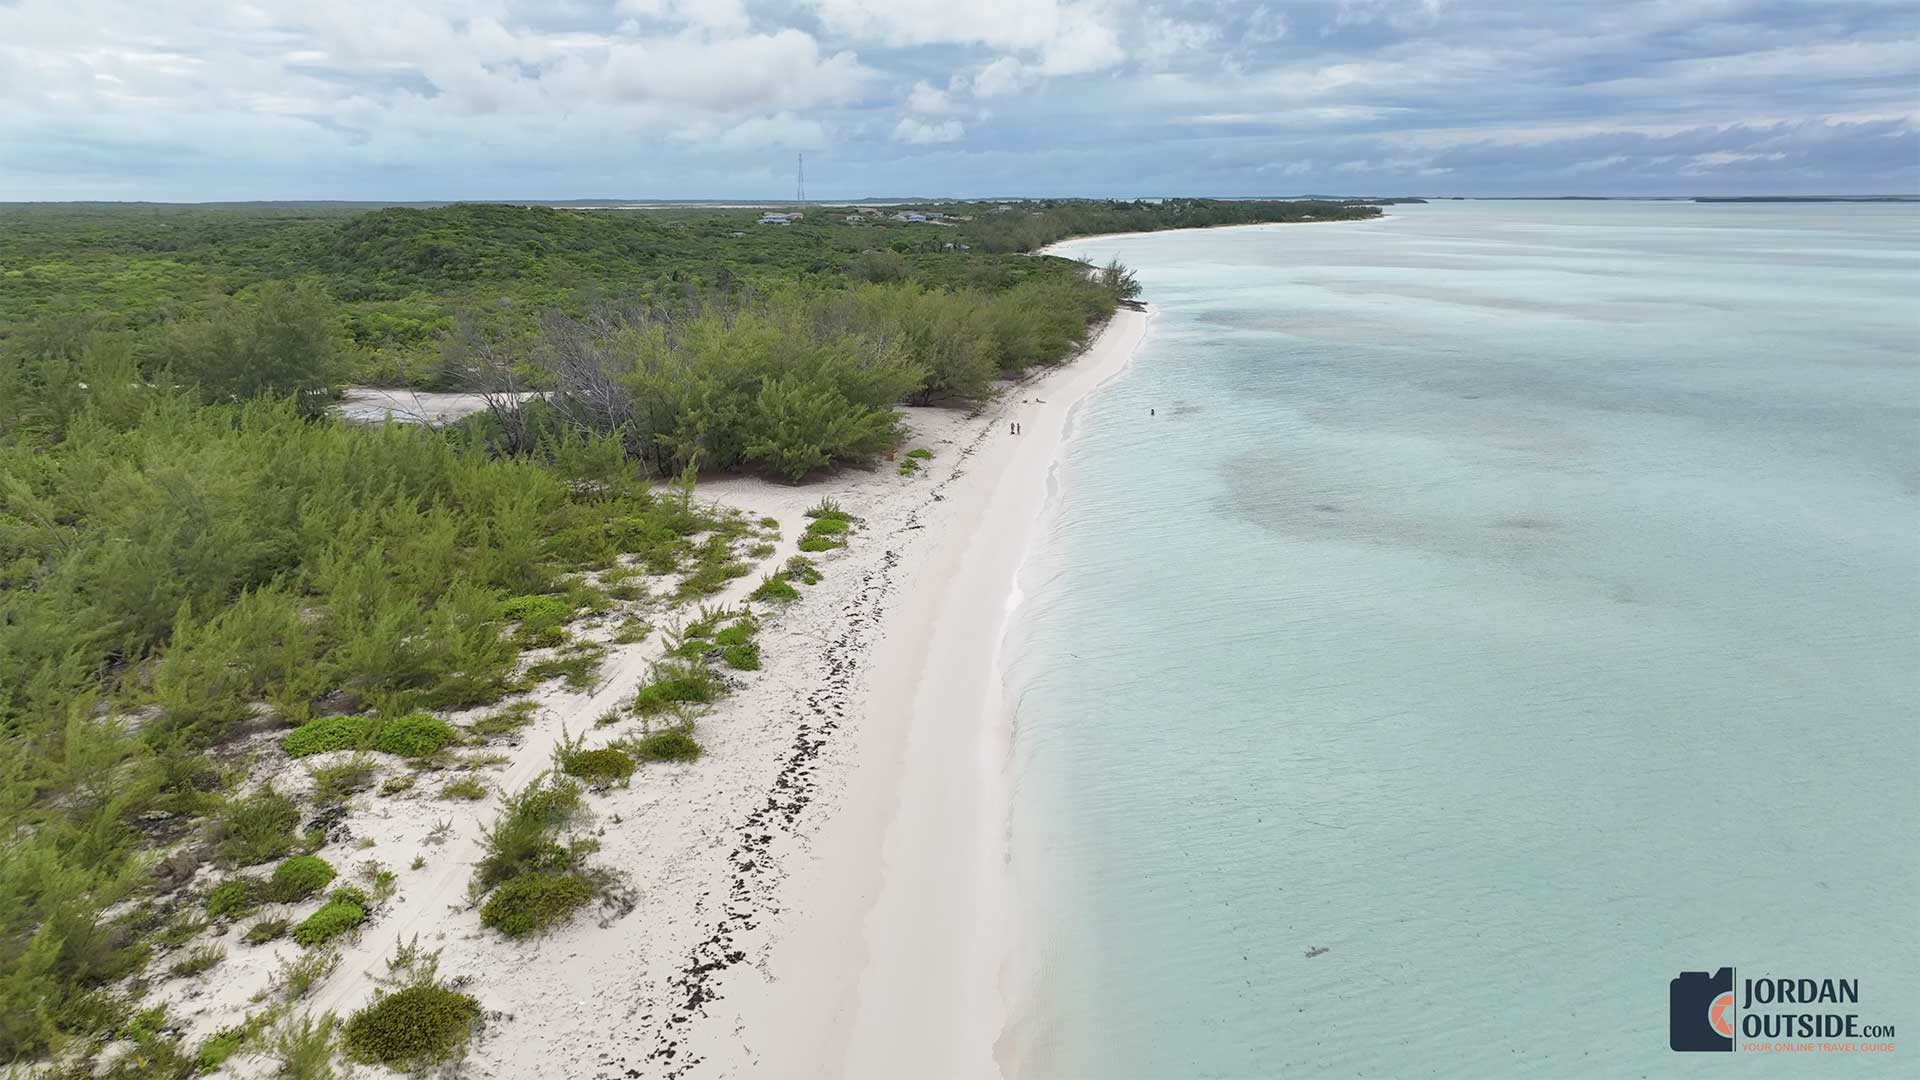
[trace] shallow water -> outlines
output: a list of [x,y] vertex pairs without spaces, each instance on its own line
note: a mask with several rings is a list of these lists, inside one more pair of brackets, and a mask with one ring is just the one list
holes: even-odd
[[1913,1075],[1920,1031],[1920,210],[1905,206],[1472,203],[1398,207],[1383,221],[1084,240],[1074,251],[1136,266],[1158,316],[1132,370],[1087,403],[1067,450],[1054,517],[1027,568],[1007,665],[1016,707],[1014,866],[1027,928],[1011,969],[1020,1020],[1008,1038],[1022,1078],[1727,1075],[1728,1058],[1667,1050],[1668,980],[1689,968],[1860,980],[1860,1020],[1909,1030],[1894,1055],[1741,1054],[1741,1075]]

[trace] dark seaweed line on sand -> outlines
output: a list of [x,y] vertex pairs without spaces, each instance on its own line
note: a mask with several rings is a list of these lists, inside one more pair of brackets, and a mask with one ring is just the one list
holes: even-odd
[[[669,980],[667,995],[671,1011],[657,1027],[652,1047],[643,1061],[667,1080],[679,1080],[703,1061],[682,1047],[691,1024],[707,1015],[706,1006],[720,997],[719,977],[748,958],[737,942],[738,935],[755,929],[766,915],[778,914],[777,887],[784,876],[770,851],[776,835],[794,835],[803,813],[817,795],[816,762],[839,729],[852,699],[854,675],[871,646],[872,633],[893,590],[900,545],[921,528],[920,513],[944,498],[944,490],[965,475],[965,462],[995,430],[988,422],[962,450],[952,472],[930,488],[924,501],[910,510],[890,535],[879,566],[863,575],[854,596],[844,605],[840,632],[821,650],[819,666],[825,675],[805,699],[801,721],[765,799],[741,824],[729,861],[726,909],[707,937],[694,946],[683,968]],[[602,1056],[600,1078],[640,1078],[648,1075],[617,1054]]]

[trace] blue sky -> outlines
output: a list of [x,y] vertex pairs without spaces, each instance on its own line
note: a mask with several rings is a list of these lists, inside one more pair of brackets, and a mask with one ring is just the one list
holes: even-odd
[[1128,3],[1117,0],[486,0],[259,0],[213,3],[196,0],[0,0],[0,199],[384,199],[791,196],[795,153],[806,152],[810,195],[1484,194],[1909,193],[1920,190],[1920,2],[1906,0],[1338,0]]

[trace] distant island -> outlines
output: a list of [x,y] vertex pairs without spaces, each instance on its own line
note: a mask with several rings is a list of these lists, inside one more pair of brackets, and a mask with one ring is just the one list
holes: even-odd
[[1692,198],[1695,203],[1889,203],[1920,202],[1920,195],[1873,195],[1869,196],[1701,196]]

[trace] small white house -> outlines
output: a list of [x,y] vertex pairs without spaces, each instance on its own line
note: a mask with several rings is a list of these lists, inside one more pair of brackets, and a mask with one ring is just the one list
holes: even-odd
[[797,214],[766,212],[758,220],[758,224],[789,225],[801,215]]

